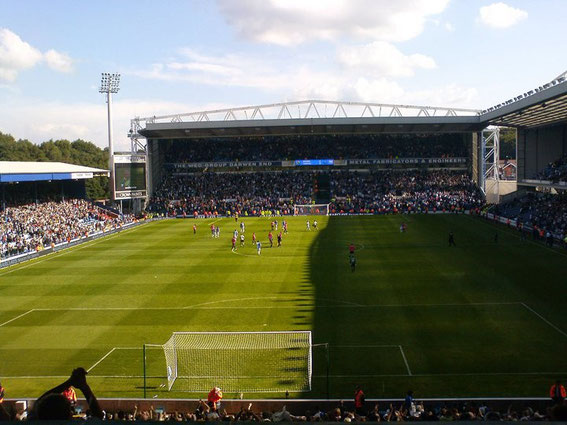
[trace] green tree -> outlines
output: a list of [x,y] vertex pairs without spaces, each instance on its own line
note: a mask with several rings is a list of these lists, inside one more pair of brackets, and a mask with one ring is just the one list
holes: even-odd
[[[0,160],[7,161],[39,161],[62,162],[103,169],[108,169],[108,148],[102,149],[90,142],[79,139],[72,142],[64,139],[56,140],[50,140],[37,145],[27,140],[15,140],[10,134],[4,134],[0,132]],[[85,181],[87,196],[93,199],[109,198],[109,179],[106,177],[97,177]]]
[[510,128],[502,128],[500,131],[500,159],[516,159],[516,129]]

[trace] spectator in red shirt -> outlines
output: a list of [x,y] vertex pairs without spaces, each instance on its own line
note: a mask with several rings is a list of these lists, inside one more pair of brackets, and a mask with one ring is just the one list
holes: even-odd
[[214,387],[209,393],[207,399],[209,405],[212,409],[216,410],[220,409],[221,402],[223,395],[221,389],[218,387]]
[[355,391],[354,399],[355,405],[355,410],[358,415],[365,416],[364,407],[365,399],[365,395],[363,391],[360,387],[357,387]]
[[561,384],[559,380],[557,380],[554,385],[551,386],[549,393],[550,397],[556,405],[557,404],[562,404],[564,400],[567,396],[567,393],[565,387]]
[[76,392],[72,386],[70,386],[61,393],[68,399],[72,406],[73,406],[76,404],[77,400]]

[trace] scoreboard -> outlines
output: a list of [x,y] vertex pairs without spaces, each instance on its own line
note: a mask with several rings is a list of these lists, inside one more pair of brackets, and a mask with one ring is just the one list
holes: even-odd
[[114,156],[114,200],[125,199],[145,198],[147,196],[146,161],[146,155],[142,154],[131,154],[125,155],[119,154]]

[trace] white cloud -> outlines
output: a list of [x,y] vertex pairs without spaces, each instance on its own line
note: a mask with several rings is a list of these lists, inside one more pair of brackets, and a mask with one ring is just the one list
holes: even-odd
[[359,77],[354,80],[340,81],[338,85],[328,87],[324,85],[317,86],[315,90],[310,91],[307,87],[299,93],[303,95],[289,100],[314,98],[324,100],[346,100],[376,103],[400,104],[426,106],[472,108],[478,107],[478,91],[474,88],[460,86],[456,84],[449,84],[438,87],[432,87],[428,89],[415,91],[406,89],[396,82],[386,78],[369,79],[365,77]]
[[444,26],[447,31],[451,32],[455,31],[455,29],[454,25],[449,22],[446,22]]
[[356,100],[371,103],[401,103],[405,92],[403,88],[398,83],[382,78],[370,80],[360,76],[352,85],[348,90]]
[[360,46],[351,46],[339,48],[338,55],[338,60],[341,65],[348,68],[355,68],[361,73],[378,77],[406,77],[413,76],[415,69],[419,68],[424,69],[432,69],[436,67],[435,61],[430,57],[420,54],[405,55],[393,45],[389,43],[381,41],[376,41],[372,43]]
[[73,71],[73,60],[67,55],[63,53],[57,52],[56,50],[50,49],[44,55],[47,65],[53,70],[65,73],[69,73]]
[[423,91],[407,91],[394,78],[414,75],[415,70],[436,68],[435,61],[430,57],[419,54],[405,55],[392,45],[385,42],[375,42],[367,45],[351,47],[341,46],[337,52],[337,62],[322,63],[320,57],[314,57],[304,63],[298,63],[280,58],[274,59],[234,53],[218,56],[206,56],[190,50],[184,50],[182,56],[169,63],[155,64],[148,70],[130,72],[138,77],[202,85],[233,87],[245,87],[264,94],[269,93],[273,99],[298,100],[312,99],[364,101],[382,103],[398,103],[430,104],[436,106],[454,106],[469,107],[477,98],[477,90],[464,87],[448,85]]
[[[218,56],[204,55],[189,49],[182,50],[182,56],[167,63],[155,63],[148,69],[127,71],[123,73],[143,78],[203,85],[252,88],[268,92],[303,93],[308,92],[316,94],[322,91],[329,93],[338,93],[337,89],[331,89],[351,82],[362,76],[373,79],[386,77],[391,78],[412,76],[419,69],[432,69],[436,67],[435,61],[430,57],[420,54],[405,55],[394,46],[386,42],[375,42],[367,45],[337,48],[336,58],[328,58],[324,64],[320,57],[311,57],[300,63],[277,57],[258,57],[254,55],[234,53]],[[324,91],[320,87],[328,87]]]
[[404,95],[408,101],[421,105],[444,106],[462,108],[470,108],[474,109],[479,108],[478,89],[470,87],[463,87],[454,83],[450,83],[446,85],[429,89],[405,93]]
[[0,28],[0,80],[8,81],[10,82],[15,81],[20,71],[34,67],[37,64],[42,60],[42,55],[40,51],[21,39],[16,33],[4,28]]
[[67,55],[51,49],[44,54],[39,50],[21,39],[17,34],[6,28],[0,28],[0,80],[10,82],[15,81],[21,71],[32,68],[44,61],[53,70],[67,73],[72,71],[73,60]]
[[189,49],[182,49],[182,57],[166,63],[157,63],[152,65],[149,70],[143,70],[123,71],[127,75],[134,75],[142,78],[219,86],[246,87],[262,88],[267,90],[276,89],[287,86],[287,82],[282,81],[281,73],[285,73],[285,69],[300,68],[281,59],[266,60],[249,55],[235,54],[222,55],[218,56],[204,55]]
[[229,25],[233,27],[240,36],[253,41],[289,46],[311,40],[335,40],[349,38],[368,40],[403,41],[414,38],[423,31],[426,20],[444,11],[450,0],[274,0],[217,0],[221,11]]
[[480,21],[484,24],[492,28],[501,29],[508,28],[520,22],[528,17],[528,13],[524,10],[512,7],[502,2],[498,2],[480,8]]

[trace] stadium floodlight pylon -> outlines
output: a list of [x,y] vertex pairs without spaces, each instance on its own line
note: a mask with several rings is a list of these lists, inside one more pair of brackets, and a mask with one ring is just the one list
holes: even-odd
[[307,204],[303,205],[294,205],[294,215],[329,215],[329,204]]
[[175,387],[175,391],[200,392],[208,391],[214,387],[220,387],[225,392],[302,392],[311,390],[312,366],[312,336],[310,331],[278,331],[274,332],[174,332],[168,341],[162,345],[166,362],[168,391]]

